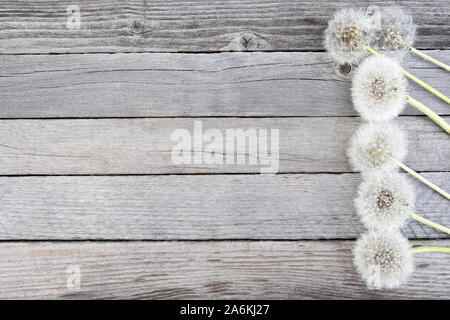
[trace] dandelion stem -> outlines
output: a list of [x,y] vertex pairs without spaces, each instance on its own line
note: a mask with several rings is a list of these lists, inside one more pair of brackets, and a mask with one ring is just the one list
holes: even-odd
[[365,49],[371,53],[375,55],[382,55],[374,49],[367,45],[362,42],[358,42],[358,44],[362,46]]
[[[418,84],[430,92],[434,94],[446,102],[450,104],[450,99],[446,96],[426,83],[421,80],[402,68],[402,72],[410,79]],[[374,49],[360,41],[357,41],[357,43],[371,53],[375,55],[379,55],[381,54]]]
[[409,47],[409,50],[419,56],[425,60],[430,62],[446,70],[446,71],[450,71],[450,66],[449,66],[442,62],[429,56],[421,51],[420,51],[413,47]]
[[403,73],[410,79],[437,96],[449,104],[450,104],[450,100],[448,97],[441,93],[440,92],[413,75],[407,71],[403,69]]
[[434,246],[418,246],[420,247],[416,247],[412,248],[413,253],[421,253],[428,252],[443,253],[450,254],[450,247]]
[[426,115],[442,128],[448,133],[450,134],[450,125],[443,119],[437,114],[429,108],[420,102],[410,96],[407,97],[407,102],[411,104],[411,105],[415,107]]
[[420,216],[416,214],[412,213],[411,216],[411,218],[430,227],[434,228],[445,233],[450,234],[450,228],[448,228],[444,226],[429,220]]
[[423,177],[413,170],[411,169],[395,158],[392,158],[394,162],[396,162],[398,166],[404,170],[406,172],[410,174],[417,179],[423,183],[449,200],[450,200],[450,194],[449,194],[442,189]]

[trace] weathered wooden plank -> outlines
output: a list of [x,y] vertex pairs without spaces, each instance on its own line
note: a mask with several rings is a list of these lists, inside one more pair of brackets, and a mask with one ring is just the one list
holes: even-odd
[[[368,290],[357,275],[353,266],[351,250],[354,241],[317,241],[269,242],[159,242],[91,243],[87,242],[51,243],[1,243],[0,248],[0,272],[0,298],[46,299],[50,298],[69,299],[262,299],[448,299],[450,295],[450,276],[448,272],[449,255],[428,253],[415,255],[416,270],[405,286],[395,290]],[[450,241],[421,241],[413,241],[413,245],[450,245]],[[74,276],[79,269],[81,289],[76,290]]]
[[[338,9],[343,7],[376,5],[381,6],[397,5],[410,9],[418,26],[417,47],[422,48],[450,48],[448,37],[450,33],[449,19],[450,5],[448,1],[339,1],[305,1],[285,0],[281,1],[263,0],[245,0],[212,1],[208,0],[187,1],[171,0],[167,1],[109,0],[60,1],[41,0],[37,1],[18,0],[7,0],[0,3],[0,52],[5,53],[130,52],[193,51],[254,50],[321,50],[323,34],[330,16]],[[80,29],[70,29],[67,24],[69,16],[67,12],[68,7],[77,3],[80,7],[81,19]]]
[[[316,118],[206,118],[188,119],[184,118],[170,119],[94,119],[72,120],[0,120],[0,175],[52,174],[150,174],[173,173],[227,173],[246,172],[259,173],[271,167],[275,171],[287,173],[307,172],[352,172],[346,156],[347,142],[360,124],[360,118],[336,117]],[[417,171],[450,171],[450,147],[447,134],[426,117],[404,117],[398,120],[400,125],[409,135],[409,155],[405,163]],[[267,145],[260,129],[267,129],[269,158],[265,159],[250,152],[250,140],[241,135],[239,139],[245,148],[238,151],[235,138],[230,131],[239,129],[258,139],[251,139],[251,145],[257,148],[257,141],[263,146]],[[211,144],[205,140],[200,147],[201,133],[211,129],[216,129],[223,139],[214,156],[218,162],[207,162],[211,153],[205,148]],[[186,147],[186,162],[178,164],[177,152],[173,152],[181,140],[182,132],[191,145]],[[271,144],[277,142],[276,129],[279,133],[278,157],[275,148],[271,149]],[[234,142],[234,152],[225,146]],[[236,154],[242,157],[245,163],[239,164]],[[254,164],[250,164],[249,154],[253,155]],[[202,129],[195,132],[196,125]],[[184,133],[179,130],[185,129]]]
[[[114,117],[212,116],[352,116],[357,115],[353,108],[350,95],[350,80],[352,73],[346,76],[336,72],[337,68],[325,53],[234,53],[212,54],[125,54],[0,56],[0,94],[2,101],[0,108],[0,118]],[[404,64],[407,69],[443,93],[450,93],[450,84],[447,72],[415,57],[409,57]],[[410,94],[442,115],[450,115],[448,105],[417,85],[410,84]],[[429,55],[448,62],[449,51],[432,51]],[[422,114],[411,106],[407,106],[403,114]]]
[[[149,176],[39,177],[7,177],[0,179],[1,196],[0,209],[0,240],[68,240],[85,239],[122,240],[140,240],[275,239],[354,239],[364,230],[355,212],[353,202],[360,179],[359,174],[301,174],[297,175],[190,175],[186,176],[172,175]],[[416,213],[442,224],[450,226],[450,203],[438,194],[411,178],[417,192]],[[448,236],[411,220],[403,230],[409,238],[442,238]],[[450,190],[450,173],[428,173],[423,175],[446,189]]]

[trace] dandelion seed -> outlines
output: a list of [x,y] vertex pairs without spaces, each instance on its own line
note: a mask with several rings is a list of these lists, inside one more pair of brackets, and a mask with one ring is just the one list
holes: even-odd
[[436,59],[431,57],[419,50],[413,47],[416,28],[411,15],[409,11],[398,7],[391,7],[389,8],[381,8],[378,15],[374,16],[374,21],[373,25],[378,27],[374,30],[375,46],[380,49],[385,51],[384,53],[390,54],[392,51],[395,57],[396,56],[401,59],[406,51],[410,51],[427,61],[428,61],[450,72],[450,66]]
[[405,177],[394,171],[377,170],[369,174],[366,174],[358,190],[358,196],[355,200],[355,206],[362,221],[369,230],[395,230],[400,228],[406,221],[410,217],[419,222],[443,232],[450,234],[450,229],[444,226],[422,217],[414,213],[414,191],[411,185]]
[[358,68],[353,79],[352,90],[353,103],[355,108],[365,120],[372,121],[384,121],[389,120],[397,116],[403,110],[406,101],[428,116],[448,133],[450,134],[450,125],[443,119],[429,108],[410,96],[406,94],[407,82],[403,75],[403,71],[399,64],[392,59],[382,56],[374,56],[365,60]]
[[369,232],[361,237],[356,243],[354,250],[354,262],[357,269],[363,279],[369,287],[373,287],[377,289],[386,288],[396,288],[405,282],[414,270],[413,252],[407,239],[397,232],[387,232],[381,233]]
[[402,161],[406,154],[406,149],[407,143],[405,135],[396,125],[389,123],[366,123],[357,130],[350,142],[350,147],[348,150],[348,155],[351,163],[355,169],[362,172],[369,171],[373,169],[391,169],[398,166],[393,160],[394,158]]
[[399,229],[414,212],[414,191],[407,179],[398,173],[391,171],[380,170],[372,173],[365,176],[365,178],[358,191],[358,197],[354,200],[358,215],[360,216],[362,221],[368,229],[390,230]]
[[325,47],[333,59],[340,64],[353,64],[358,62],[363,57],[367,55],[367,51],[356,43],[360,40],[369,38],[369,33],[371,29],[371,22],[369,17],[360,9],[349,8],[345,9],[339,10],[329,22],[328,27],[325,32]]
[[403,109],[405,105],[407,94],[406,95],[407,82],[403,74],[402,69],[396,62],[388,58],[380,56],[372,56],[364,61],[358,68],[353,78],[352,93],[354,106],[364,119],[371,121],[383,121],[391,119],[397,116]]
[[373,122],[362,125],[351,139],[349,148],[347,151],[348,156],[353,168],[363,173],[367,173],[376,169],[391,169],[399,167],[438,193],[450,200],[450,194],[449,194],[402,163],[403,159],[406,155],[407,149],[407,141],[404,133],[395,125],[391,123],[378,123]]
[[372,232],[365,233],[356,243],[353,251],[354,257],[354,263],[360,275],[366,283],[369,288],[381,289],[384,288],[397,288],[407,281],[414,269],[414,263],[413,254],[427,252],[441,253],[450,254],[450,248],[439,246],[422,246],[411,248],[409,241],[398,232]]
[[[371,17],[360,9],[341,9],[336,13],[332,20],[329,21],[329,25],[325,32],[325,47],[335,61],[341,64],[356,64],[360,59],[366,55],[365,50],[375,55],[380,55],[377,51],[370,46],[373,36],[374,28],[370,25],[374,24]],[[450,99],[440,92],[402,68],[404,74],[410,79],[448,103],[450,104]],[[436,60],[429,57],[422,53],[420,53],[423,58],[427,57],[429,61]],[[410,50],[418,54],[420,52],[410,46]]]
[[388,8],[380,8],[379,20],[374,25],[380,24],[375,33],[376,44],[381,50],[391,51],[393,50],[406,52],[414,43],[416,29],[411,14],[407,11],[398,7],[392,7]]

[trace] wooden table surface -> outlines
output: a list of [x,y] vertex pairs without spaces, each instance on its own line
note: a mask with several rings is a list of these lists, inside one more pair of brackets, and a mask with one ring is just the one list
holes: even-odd
[[[450,298],[450,256],[430,253],[416,255],[416,270],[406,285],[397,290],[368,290],[354,269],[351,249],[364,229],[352,205],[361,177],[349,167],[345,152],[349,139],[361,122],[352,106],[349,89],[352,72],[344,76],[323,50],[323,32],[332,13],[342,7],[396,4],[410,9],[417,25],[416,47],[450,64],[450,1],[386,1],[206,0],[184,1],[111,0],[49,1],[2,0],[0,10],[0,298],[119,299],[331,299]],[[171,134],[182,127],[192,131],[197,121],[205,129],[251,128],[280,129],[279,174],[261,174],[259,165],[173,164]],[[450,147],[448,135],[412,107],[407,107],[397,122],[408,133],[409,153],[405,163],[443,188],[450,190]],[[450,203],[411,178],[417,193],[416,212],[439,223],[450,226]],[[449,73],[410,55],[404,62],[404,67],[442,92],[450,95]],[[450,245],[450,237],[412,221],[403,230],[414,245]],[[450,107],[412,83],[410,93],[450,121]],[[81,8],[81,29],[67,29],[68,7],[75,4]],[[69,285],[73,270],[81,275],[80,287]]]

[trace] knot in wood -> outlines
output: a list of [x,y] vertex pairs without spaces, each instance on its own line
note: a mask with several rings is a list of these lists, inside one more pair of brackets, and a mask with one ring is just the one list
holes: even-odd
[[135,34],[140,34],[144,32],[144,23],[140,20],[139,19],[135,19],[131,25],[130,27],[131,31]]

